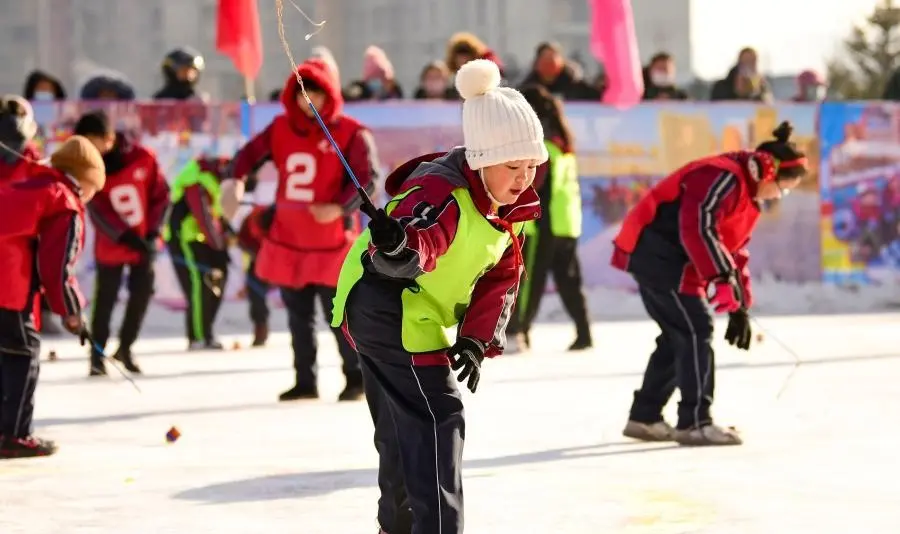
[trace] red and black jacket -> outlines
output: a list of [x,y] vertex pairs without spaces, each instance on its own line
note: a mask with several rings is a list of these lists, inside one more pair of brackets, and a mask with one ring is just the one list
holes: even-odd
[[31,305],[34,292],[42,286],[47,304],[54,313],[61,316],[79,315],[84,303],[75,274],[75,267],[84,245],[84,210],[75,181],[56,169],[36,165],[33,173],[28,179],[0,188],[0,203],[4,208],[4,216],[0,218],[0,272],[4,273],[3,282],[0,286],[0,308],[15,311],[23,311]]
[[614,240],[613,266],[633,274],[639,283],[692,295],[705,296],[708,284],[732,276],[740,277],[748,290],[746,297],[750,306],[748,259],[747,244],[760,216],[760,206],[754,199],[759,182],[774,179],[775,167],[771,157],[764,153],[742,151],[705,158],[688,164],[660,182],[626,215],[619,233]]

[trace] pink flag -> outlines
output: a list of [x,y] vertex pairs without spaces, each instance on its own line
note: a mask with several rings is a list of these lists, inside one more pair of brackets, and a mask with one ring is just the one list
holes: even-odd
[[607,87],[603,97],[603,102],[618,107],[630,107],[640,102],[644,91],[642,69],[634,25],[633,14],[630,0],[587,0],[592,11],[591,38],[590,44],[593,55],[604,64],[607,80]]

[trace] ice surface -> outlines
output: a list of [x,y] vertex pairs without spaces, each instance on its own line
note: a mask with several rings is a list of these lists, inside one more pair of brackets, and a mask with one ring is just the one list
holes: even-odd
[[[532,336],[537,346],[531,355],[506,357],[486,363],[479,394],[465,394],[468,422],[465,457],[466,533],[533,533],[578,534],[900,532],[900,462],[896,459],[900,443],[900,364],[898,314],[763,319],[763,326],[805,358],[780,401],[774,398],[795,362],[770,336],[747,354],[719,345],[716,414],[722,423],[739,425],[747,442],[742,448],[692,449],[628,442],[619,434],[656,332],[649,322],[604,321],[595,325],[596,350],[578,355],[561,352],[575,332],[564,324],[541,324]],[[68,340],[48,342],[61,359],[44,363],[37,407],[40,435],[57,440],[62,450],[52,458],[0,462],[0,533],[54,534],[133,533],[375,533],[376,461],[366,403],[335,403],[342,384],[334,343],[328,332],[321,334],[322,401],[280,405],[273,401],[292,378],[287,335],[277,334],[267,349],[186,354],[181,340],[170,336],[181,316],[156,312],[136,351],[145,370],[140,396],[120,379],[87,379],[83,351]],[[231,311],[223,329],[235,331],[244,308]],[[176,444],[165,444],[165,432],[175,424],[183,435]],[[224,341],[249,343],[249,335],[223,335]]]

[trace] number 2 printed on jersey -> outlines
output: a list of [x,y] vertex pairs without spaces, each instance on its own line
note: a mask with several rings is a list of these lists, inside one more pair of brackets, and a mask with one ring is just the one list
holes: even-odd
[[317,161],[312,154],[299,152],[291,154],[286,161],[286,171],[288,174],[285,183],[285,198],[290,201],[307,202],[313,202],[315,197],[315,190],[311,186],[315,179]]
[[112,207],[121,218],[129,227],[134,228],[139,226],[143,223],[145,215],[143,204],[140,193],[136,186],[132,184],[119,184],[109,190],[109,196]]

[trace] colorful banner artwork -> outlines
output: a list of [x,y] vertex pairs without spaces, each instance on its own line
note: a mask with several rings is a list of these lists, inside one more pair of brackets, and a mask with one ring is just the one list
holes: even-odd
[[[753,273],[793,282],[819,281],[822,271],[822,248],[829,242],[820,239],[817,118],[817,105],[781,104],[771,107],[742,104],[673,103],[669,104],[646,104],[622,111],[594,104],[570,104],[565,111],[575,134],[582,188],[584,231],[579,243],[586,286],[632,287],[630,278],[608,267],[612,239],[625,212],[637,201],[643,191],[671,171],[690,160],[721,151],[751,148],[765,139],[781,119],[793,121],[796,137],[817,168],[802,189],[781,202],[768,206],[750,247]],[[155,151],[168,176],[174,176],[187,161],[202,154],[232,155],[249,137],[263,130],[281,110],[280,104],[245,105],[240,103],[198,104],[123,103],[103,104],[119,127]],[[385,174],[412,157],[462,144],[460,105],[454,103],[398,102],[347,106],[346,112],[368,125],[374,134]],[[81,112],[102,105],[95,103],[69,102],[61,104],[35,104],[35,112],[41,127],[43,149],[50,150],[68,135]],[[169,259],[164,253],[159,256],[157,302],[180,307],[183,302]],[[260,170],[261,185],[253,200],[258,203],[271,202],[277,175],[271,165]],[[93,284],[93,262],[89,251],[80,265],[79,275],[89,295]],[[243,277],[234,272],[226,294],[233,299],[243,288]],[[245,263],[235,251],[235,266]]]
[[821,156],[821,222],[822,271],[824,281],[841,285],[896,284],[900,279],[900,105],[886,103],[826,103],[820,109]]

